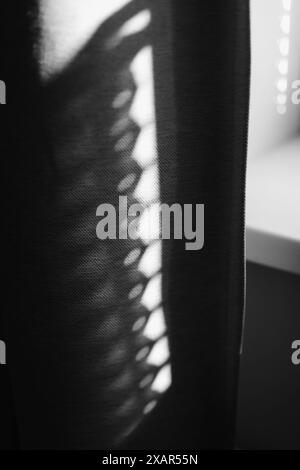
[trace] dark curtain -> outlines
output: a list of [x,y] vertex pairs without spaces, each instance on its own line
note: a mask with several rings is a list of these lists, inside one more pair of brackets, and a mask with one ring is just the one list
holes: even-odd
[[[0,336],[8,345],[7,366],[0,366],[1,399],[7,409],[1,427],[0,447],[22,449],[228,449],[234,448],[235,411],[244,299],[244,207],[249,81],[249,0],[134,1],[100,27],[85,47],[65,70],[45,86],[39,78],[35,47],[39,33],[35,5],[5,5],[2,16],[1,77],[7,84],[7,105],[1,108],[2,131],[1,152],[4,169],[4,292]],[[134,357],[139,348],[152,346],[138,333],[133,336],[129,319],[150,314],[142,310],[138,300],[129,304],[126,294],[137,281],[134,268],[124,271],[120,262],[134,246],[123,243],[97,245],[94,234],[94,210],[100,202],[116,202],[116,182],[133,170],[139,176],[139,168],[130,167],[128,157],[140,130],[129,121],[126,128],[133,136],[121,157],[115,157],[110,132],[118,117],[110,113],[112,98],[125,87],[136,93],[127,65],[144,44],[152,44],[154,49],[154,71],[161,197],[166,203],[205,204],[205,245],[201,251],[185,251],[184,240],[165,241],[163,255],[163,302],[166,313],[171,354],[172,384],[152,413],[142,419],[142,407],[154,397],[148,389],[142,396],[136,394],[137,383],[149,370],[145,362],[135,366]],[[152,10],[152,22],[147,31],[118,46],[109,55],[102,47],[116,29],[145,6]],[[125,413],[118,411],[126,401]]]

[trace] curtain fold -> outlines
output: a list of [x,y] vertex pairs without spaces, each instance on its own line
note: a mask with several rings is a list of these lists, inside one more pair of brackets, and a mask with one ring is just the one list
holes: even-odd
[[[6,263],[6,306],[3,311],[1,326],[9,351],[4,381],[11,404],[11,415],[6,419],[15,430],[9,446],[24,449],[227,449],[234,448],[235,411],[244,299],[244,207],[247,140],[250,51],[248,0],[228,0],[176,2],[152,2],[133,0],[100,26],[84,46],[64,68],[46,81],[41,78],[39,56],[40,25],[37,4],[17,7],[6,6],[1,56],[8,89],[4,120],[6,132],[1,144],[6,174],[6,232],[9,251]],[[205,244],[201,251],[186,251],[184,240],[163,240],[162,301],[158,306],[164,309],[170,353],[172,384],[165,394],[157,394],[150,386],[160,369],[147,364],[146,357],[155,343],[145,337],[135,323],[151,314],[142,304],[141,298],[148,282],[138,271],[135,263],[129,267],[124,262],[129,253],[143,254],[145,247],[133,241],[99,242],[96,237],[96,207],[103,202],[117,205],[119,184],[123,181],[126,195],[135,202],[134,190],[144,169],[130,158],[142,128],[129,118],[129,110],[137,90],[130,72],[130,63],[142,48],[151,45],[153,52],[156,125],[160,199],[169,204],[205,204]],[[147,28],[118,42],[115,34],[129,20],[146,8],[151,12],[151,22]],[[124,99],[115,112],[114,101],[121,93]],[[141,389],[141,381],[148,377],[150,385]],[[146,355],[139,362],[137,354],[144,350]],[[116,141],[114,131],[122,133]]]

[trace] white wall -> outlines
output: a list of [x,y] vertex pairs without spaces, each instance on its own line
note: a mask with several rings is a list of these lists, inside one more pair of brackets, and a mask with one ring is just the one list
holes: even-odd
[[[251,158],[255,158],[272,150],[300,132],[300,105],[291,104],[291,85],[293,81],[300,78],[300,0],[291,0],[290,50],[288,56],[284,56],[280,53],[279,40],[289,35],[282,33],[281,22],[284,14],[289,14],[285,8],[288,4],[289,0],[251,0],[252,63],[251,98],[250,110],[249,149],[250,163]],[[277,84],[279,78],[285,76],[280,74],[278,67],[280,59],[288,59],[289,67],[288,73],[287,110],[285,114],[279,114],[276,108]]]

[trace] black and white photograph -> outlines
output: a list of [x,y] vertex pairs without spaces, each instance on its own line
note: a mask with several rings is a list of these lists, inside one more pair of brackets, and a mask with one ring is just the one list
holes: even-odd
[[2,2],[0,13],[0,149],[2,165],[2,299],[0,313],[0,465],[9,453],[24,462],[62,462],[79,464],[119,465],[131,468],[141,465],[202,465],[202,451],[300,450],[300,0],[28,0]]

